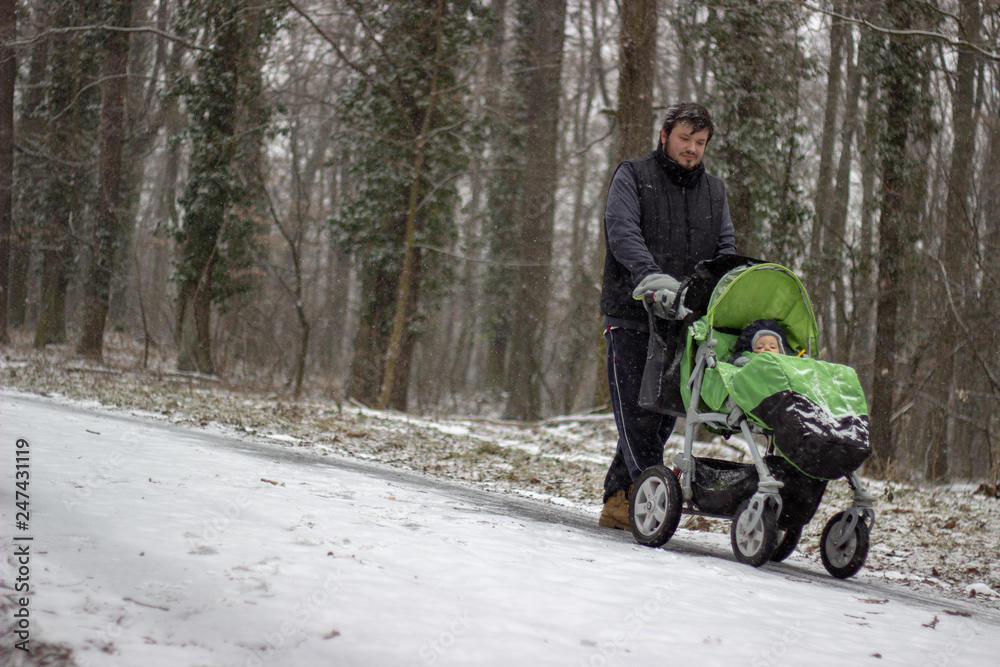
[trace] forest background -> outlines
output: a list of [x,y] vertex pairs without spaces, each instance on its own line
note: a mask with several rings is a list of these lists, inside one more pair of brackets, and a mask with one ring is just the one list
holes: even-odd
[[741,253],[791,266],[803,277],[820,320],[820,357],[856,368],[870,398],[875,475],[936,481],[996,478],[1000,472],[1000,8],[998,0],[403,0],[0,0],[0,337],[5,345],[62,346],[99,363],[109,333],[137,341],[136,367],[157,363],[289,396],[322,396],[411,412],[481,414],[525,421],[607,407],[607,388],[598,304],[604,253],[602,217],[607,185],[618,162],[651,151],[668,104],[696,100],[713,111],[718,129],[705,158],[709,171],[725,179]]

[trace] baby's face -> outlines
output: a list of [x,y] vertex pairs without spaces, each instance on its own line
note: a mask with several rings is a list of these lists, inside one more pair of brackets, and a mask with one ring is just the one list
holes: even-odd
[[769,335],[764,335],[759,337],[753,348],[753,352],[758,353],[770,352],[771,353],[780,353],[779,341],[775,336]]

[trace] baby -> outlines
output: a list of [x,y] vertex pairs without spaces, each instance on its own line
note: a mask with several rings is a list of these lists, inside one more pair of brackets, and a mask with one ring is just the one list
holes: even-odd
[[755,335],[752,342],[752,350],[756,353],[762,353],[767,352],[772,353],[783,354],[784,350],[778,335],[767,330],[762,330]]
[[745,365],[750,359],[745,356],[745,352],[785,354],[788,348],[787,337],[782,327],[775,320],[756,320],[745,328],[737,340],[732,358],[728,362],[740,366]]

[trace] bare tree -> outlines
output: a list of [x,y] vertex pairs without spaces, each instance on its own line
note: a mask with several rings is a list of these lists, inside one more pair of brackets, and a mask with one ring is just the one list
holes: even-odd
[[[900,340],[901,308],[905,303],[910,253],[906,230],[913,208],[913,196],[925,187],[915,176],[909,148],[923,121],[921,83],[927,67],[922,45],[906,38],[893,36],[887,39],[877,71],[884,103],[884,120],[877,142],[880,155],[881,202],[878,229],[879,234],[877,319],[871,411],[873,452],[872,461],[876,474],[887,476],[898,473],[898,454],[893,432],[893,418],[896,407],[897,367],[896,357]],[[908,30],[915,19],[904,1],[889,0],[884,4],[888,24],[900,30]]]
[[[84,297],[85,301],[83,327],[77,350],[84,355],[101,359],[103,354],[104,331],[109,305],[111,281],[124,232],[125,223],[121,215],[121,184],[125,121],[129,43],[129,32],[109,31],[105,39],[106,51],[103,72],[98,164],[99,180],[98,208],[90,248],[90,259]],[[111,25],[125,27],[131,26],[134,0],[118,0],[110,7]]]
[[[851,258],[860,258],[862,250],[867,255],[869,248],[863,234],[852,243],[848,236],[848,222],[854,148],[856,138],[859,134],[859,106],[862,87],[862,77],[854,53],[854,37],[852,28],[845,28],[844,33],[844,50],[846,61],[846,93],[844,101],[844,114],[840,129],[840,154],[836,174],[836,183],[829,206],[829,234],[824,255],[832,260],[830,274],[833,278],[833,306],[836,324],[833,359],[841,363],[850,363],[852,348],[852,333],[854,329],[849,320],[856,312],[862,312],[867,301],[862,295],[862,290],[870,286],[868,262],[853,269],[850,264]],[[856,283],[848,299],[846,283]],[[827,339],[831,338],[829,329],[826,335]],[[854,281],[856,275],[860,280]]]
[[14,102],[17,66],[13,47],[9,43],[16,37],[16,0],[0,0],[0,344],[8,342],[8,323],[7,310],[10,281],[9,271],[10,244],[12,229],[12,200],[14,140]]
[[42,180],[28,186],[34,191],[36,232],[33,238],[42,252],[40,314],[35,329],[34,346],[39,349],[50,343],[64,343],[67,339],[67,293],[75,264],[79,230],[89,219],[89,207],[94,191],[92,152],[96,111],[97,88],[91,85],[98,75],[98,62],[95,49],[96,34],[74,29],[95,22],[96,8],[85,3],[54,3],[52,10],[53,32],[45,85],[47,92],[44,118],[46,126],[40,149]]
[[[834,182],[834,152],[837,129],[836,123],[841,93],[845,32],[849,31],[842,19],[834,18],[830,21],[829,38],[830,51],[819,159],[819,165],[813,205],[814,213],[809,248],[810,270],[807,275],[810,295],[821,324],[832,324],[834,317],[826,315],[830,309],[829,294],[830,278],[839,274],[833,271],[829,261],[824,261],[829,256],[841,256],[841,249],[829,230]],[[840,3],[836,2],[835,7],[839,8]]]
[[653,123],[652,100],[655,62],[657,0],[623,0],[620,5],[618,104],[617,116],[619,128],[618,161],[628,160],[648,151]]
[[541,413],[542,354],[547,320],[557,177],[557,136],[566,7],[566,0],[547,0],[532,2],[522,0],[518,4],[519,39],[525,67],[514,75],[514,85],[526,107],[525,161],[523,171],[523,198],[516,222],[521,226],[518,235],[518,250],[522,264],[517,271],[515,329],[519,343],[511,349],[506,415],[511,418],[530,421],[538,419]]
[[[970,181],[966,168],[969,156],[975,153],[976,122],[974,113],[978,55],[970,49],[961,49],[958,53],[952,97],[952,130],[954,138],[948,174],[942,259],[957,307],[963,313],[969,304],[974,302],[975,289],[972,263],[968,248],[970,238],[975,238],[975,224],[970,204]],[[960,445],[959,433],[963,432],[956,416],[961,409],[956,396],[964,389],[970,389],[969,377],[972,370],[965,361],[970,355],[955,353],[955,339],[940,336],[934,354],[937,360],[937,372],[943,392],[936,392],[939,403],[943,405],[945,428],[942,437],[936,438],[933,454],[928,462],[928,478],[942,479],[947,477],[951,458],[968,457],[968,449]],[[970,41],[978,41],[982,22],[978,0],[961,0],[962,30]],[[939,301],[944,302],[946,295],[941,293]],[[946,316],[944,324],[952,319]]]
[[45,172],[44,147],[46,123],[45,119],[46,87],[50,47],[50,40],[43,35],[50,23],[49,0],[41,0],[33,4],[29,23],[35,32],[29,53],[26,76],[23,81],[24,91],[18,109],[15,132],[22,149],[15,161],[14,216],[9,242],[10,256],[8,307],[9,325],[14,328],[21,327],[27,323],[27,318],[32,238],[35,234],[37,221],[33,214],[41,208],[37,190],[31,186],[43,180]]

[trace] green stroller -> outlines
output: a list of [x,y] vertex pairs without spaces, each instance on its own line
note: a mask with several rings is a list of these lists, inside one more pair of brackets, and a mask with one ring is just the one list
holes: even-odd
[[[870,454],[869,424],[864,393],[852,368],[813,359],[819,333],[811,302],[799,279],[787,267],[738,256],[728,256],[701,263],[674,293],[666,290],[646,296],[648,302],[661,301],[661,309],[650,308],[651,337],[640,402],[644,408],[686,418],[683,452],[676,455],[671,468],[661,465],[648,468],[632,486],[629,508],[631,534],[641,545],[662,546],[674,535],[682,513],[731,519],[731,545],[736,559],[755,567],[787,558],[795,549],[805,525],[812,521],[829,481],[844,477],[853,491],[853,505],[830,518],[821,535],[821,559],[829,574],[842,579],[853,576],[865,565],[874,519],[874,497],[865,490],[856,471]],[[739,334],[748,324],[761,319],[774,320],[783,328],[791,348],[787,354],[747,354],[740,365],[729,363]],[[694,433],[699,424],[721,435],[741,433],[746,442],[753,464],[693,456]],[[754,438],[755,433],[768,441],[763,454]]]

